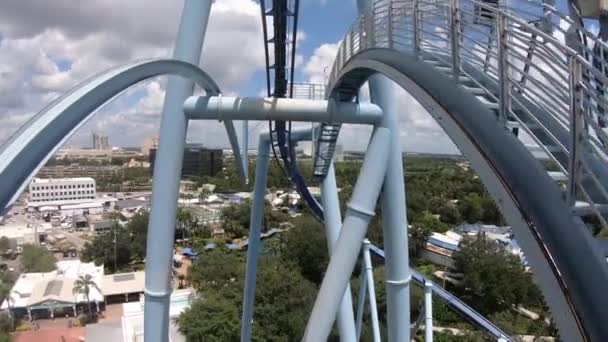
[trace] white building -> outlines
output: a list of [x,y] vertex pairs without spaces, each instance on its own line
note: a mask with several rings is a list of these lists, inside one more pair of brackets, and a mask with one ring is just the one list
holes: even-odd
[[61,201],[78,200],[86,200],[95,199],[96,195],[96,184],[94,178],[84,177],[72,178],[47,179],[35,178],[29,185],[30,202],[42,205],[44,203]]
[[[73,293],[74,283],[80,276],[91,275],[93,281],[101,288],[103,277],[103,266],[97,266],[93,263],[84,263],[78,260],[64,260],[57,262],[55,271],[40,273],[24,273],[19,276],[12,289],[8,300],[2,303],[1,309],[6,309],[10,306],[12,312],[18,317],[38,318],[71,315],[76,315],[78,310],[84,310],[87,305],[86,296],[81,293]],[[93,307],[99,311],[99,303],[103,303],[105,297],[95,287],[91,287],[89,297]]]
[[[123,303],[123,315],[121,320],[122,326],[122,334],[124,342],[137,341],[143,341],[144,312],[143,308],[144,300],[144,296],[141,296],[140,302]],[[190,307],[194,298],[192,291],[188,289],[172,291],[170,299],[169,318],[172,320],[176,318],[186,309]],[[169,341],[185,341],[184,336],[179,333],[176,324],[170,324],[169,333]]]

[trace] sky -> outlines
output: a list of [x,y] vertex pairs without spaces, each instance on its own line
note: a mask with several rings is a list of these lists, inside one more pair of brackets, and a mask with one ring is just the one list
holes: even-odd
[[[113,66],[123,64],[136,59],[170,57],[183,2],[175,0],[102,0],[88,1],[56,0],[50,1],[0,1],[0,143],[4,142],[30,117],[54,99],[88,77]],[[259,4],[251,0],[216,0],[213,5],[201,60],[202,68],[214,78],[226,95],[259,96],[265,94],[264,51]],[[142,142],[158,132],[166,82],[166,77],[159,77],[132,87],[97,112],[66,144],[72,146],[91,147],[91,132],[108,135],[112,146],[141,146]],[[296,66],[296,81],[323,83],[332,65],[340,40],[357,16],[355,0],[301,0]],[[425,110],[408,94],[395,86],[395,99],[400,109],[401,144],[404,151],[447,153],[457,153],[457,149]],[[225,131],[219,122],[190,122],[187,141],[214,147],[228,147]],[[363,150],[367,144],[370,127],[346,126],[340,134],[340,142],[346,150]],[[262,124],[251,134],[256,135],[268,125]]]

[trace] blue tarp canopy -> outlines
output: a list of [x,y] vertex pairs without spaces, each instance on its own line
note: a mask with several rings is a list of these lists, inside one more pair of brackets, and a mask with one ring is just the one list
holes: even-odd
[[190,257],[195,257],[198,255],[190,248],[184,248],[183,250],[182,248],[181,254]]

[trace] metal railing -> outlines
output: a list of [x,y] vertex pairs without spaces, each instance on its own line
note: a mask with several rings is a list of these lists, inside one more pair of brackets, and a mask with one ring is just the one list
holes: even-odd
[[[367,12],[355,21],[341,42],[329,79],[330,88],[337,80],[343,67],[358,52],[372,48],[388,48],[413,54],[419,59],[427,61],[468,88],[476,90],[475,95],[497,113],[497,119],[507,127],[518,127],[537,144],[564,176],[565,199],[573,209],[582,203],[586,206],[585,215],[595,217],[601,226],[608,230],[606,206],[608,202],[608,181],[596,172],[598,167],[608,171],[608,132],[605,127],[608,105],[606,92],[608,84],[608,46],[578,24],[547,4],[521,0],[510,1],[511,8],[502,4],[473,0],[381,0],[375,2]],[[566,40],[579,35],[586,41],[586,45],[580,42],[566,44]]]

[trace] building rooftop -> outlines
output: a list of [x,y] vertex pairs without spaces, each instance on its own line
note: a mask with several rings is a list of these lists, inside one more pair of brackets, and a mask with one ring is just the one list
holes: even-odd
[[[111,197],[101,197],[93,199],[74,199],[54,201],[49,201],[33,202],[29,201],[27,205],[29,207],[40,207],[57,206],[61,206],[61,209],[68,209],[89,208],[98,207],[97,203],[98,204],[102,205],[108,202],[117,202],[118,199]],[[85,207],[78,207],[83,206]]]
[[101,286],[102,291],[105,296],[112,295],[131,293],[143,292],[145,285],[145,271],[138,271],[140,272],[122,273],[118,274],[104,275]]
[[[72,291],[74,283],[79,277],[88,274],[92,276],[95,283],[101,288],[103,273],[103,266],[97,266],[93,263],[85,263],[78,260],[63,260],[57,262],[57,270],[43,273],[24,273],[19,276],[13,287],[10,295],[13,307],[25,307],[42,303],[48,300],[68,302],[85,302],[87,298],[82,294],[73,295]],[[103,301],[104,299],[102,294],[93,287],[89,294],[91,301]],[[0,308],[4,309],[7,308],[7,304],[5,300]]]
[[148,203],[146,200],[136,199],[122,199],[124,200],[120,200],[115,204],[121,209],[130,209],[143,208],[147,207]]
[[76,177],[72,178],[33,178],[32,183],[42,184],[46,183],[67,182],[92,182],[96,181],[93,178],[89,177]]

